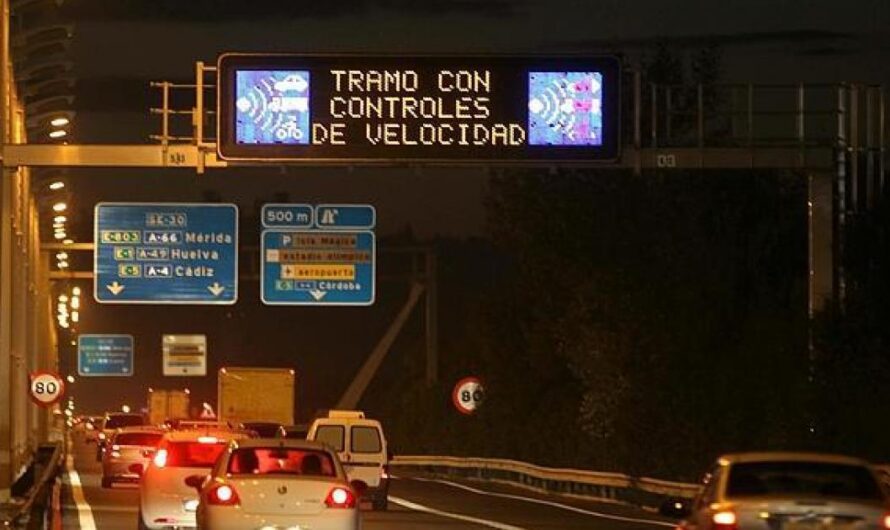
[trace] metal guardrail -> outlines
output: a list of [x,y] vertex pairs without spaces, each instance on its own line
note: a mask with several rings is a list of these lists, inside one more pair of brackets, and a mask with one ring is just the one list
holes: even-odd
[[507,483],[538,491],[611,502],[617,502],[646,507],[657,507],[667,498],[693,498],[699,489],[699,485],[661,480],[645,477],[633,477],[624,474],[560,468],[549,468],[514,460],[439,456],[398,456],[392,460],[391,467],[410,469],[426,475],[453,477]]
[[33,530],[46,528],[47,519],[51,506],[53,491],[64,461],[64,444],[60,442],[44,444],[39,447],[32,464],[34,476],[33,483],[28,490],[23,503],[17,506],[15,510],[7,520],[0,521],[0,527]]

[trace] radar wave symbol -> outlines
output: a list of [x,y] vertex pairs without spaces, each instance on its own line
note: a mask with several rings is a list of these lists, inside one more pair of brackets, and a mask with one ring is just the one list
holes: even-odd
[[535,101],[537,102],[531,110],[543,118],[544,122],[556,131],[561,132],[566,131],[570,138],[574,137],[574,126],[576,118],[573,111],[564,109],[567,105],[571,105],[571,98],[563,85],[558,81],[554,80],[551,86],[546,88]]
[[247,115],[256,125],[265,130],[279,127],[283,124],[284,116],[280,113],[275,111],[272,104],[273,96],[275,92],[273,87],[267,79],[262,79],[259,84],[252,87],[248,93],[237,101],[237,106],[238,110]]

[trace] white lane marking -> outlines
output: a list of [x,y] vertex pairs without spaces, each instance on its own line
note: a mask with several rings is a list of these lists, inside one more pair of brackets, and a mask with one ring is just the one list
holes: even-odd
[[528,530],[522,527],[519,527],[497,522],[434,509],[393,496],[389,496],[389,501],[410,510],[427,513],[433,515],[458,520],[492,528],[499,530]]
[[86,500],[80,477],[74,466],[74,462],[73,457],[69,455],[67,459],[67,469],[68,481],[72,490],[72,495],[77,508],[80,530],[97,530],[91,507]]
[[477,489],[461,484],[443,480],[416,478],[412,478],[408,480],[415,480],[425,482],[438,483],[469,492],[482,495],[520,501],[535,504],[547,506],[589,516],[606,519],[626,522],[646,524],[671,528],[675,528],[676,524],[662,521],[622,516],[589,510],[584,509],[551,501],[509,494],[491,492]]

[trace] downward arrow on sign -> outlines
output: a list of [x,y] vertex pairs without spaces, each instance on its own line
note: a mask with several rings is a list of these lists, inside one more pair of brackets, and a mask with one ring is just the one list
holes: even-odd
[[317,290],[313,290],[309,291],[310,295],[317,301],[319,301],[326,296],[327,292],[326,291],[322,291],[315,289]]
[[116,281],[113,282],[113,283],[106,286],[106,287],[112,294],[116,296],[122,292],[125,288],[125,286],[120,284]]
[[217,297],[221,295],[225,290],[226,289],[223,285],[222,287],[218,282],[215,282],[215,283],[209,286],[208,285],[208,290],[215,296]]

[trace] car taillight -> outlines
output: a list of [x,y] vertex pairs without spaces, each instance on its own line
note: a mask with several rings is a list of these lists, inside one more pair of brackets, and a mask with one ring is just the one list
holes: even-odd
[[240,500],[236,491],[230,486],[226,484],[220,484],[212,487],[212,489],[207,493],[208,504],[218,506],[235,506],[239,504]]
[[334,487],[329,493],[324,503],[330,508],[354,508],[356,503],[356,498],[353,492],[348,489],[340,487]]
[[156,454],[153,460],[154,465],[159,468],[165,468],[167,461],[168,453],[166,449],[160,449]]
[[713,514],[712,520],[714,524],[714,530],[738,530],[738,520],[735,512],[729,511],[718,511]]
[[890,530],[890,514],[887,514],[883,517],[882,522],[882,528],[886,530]]

